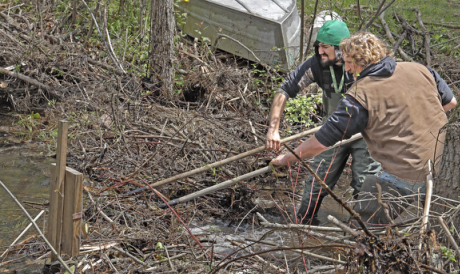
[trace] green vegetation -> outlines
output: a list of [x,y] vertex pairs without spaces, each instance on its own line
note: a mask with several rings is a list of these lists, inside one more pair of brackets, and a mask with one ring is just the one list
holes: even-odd
[[[400,16],[409,22],[409,24],[420,30],[414,7],[420,9],[422,21],[430,34],[430,46],[436,45],[432,50],[436,52],[452,56],[460,56],[460,47],[457,47],[460,41],[459,39],[447,42],[449,40],[460,35],[460,30],[453,27],[460,26],[458,19],[460,7],[458,3],[448,1],[436,0],[429,1],[425,0],[400,0],[393,3],[385,12],[385,19],[392,31],[399,35],[403,32],[401,24],[394,16],[395,12]],[[352,34],[359,30],[362,21],[359,17],[356,0],[334,1],[320,2],[318,6],[318,12],[324,10],[333,10],[339,14],[347,24]],[[378,1],[365,0],[367,1],[359,1],[361,8],[361,16],[365,23],[374,17],[379,5]],[[307,20],[311,20],[313,14],[315,2],[306,2],[305,6],[308,17]],[[386,39],[384,32],[380,27],[371,26],[368,31],[377,34]],[[419,34],[412,34],[418,45],[423,41]],[[406,38],[401,44],[404,49],[412,47]],[[381,26],[380,18],[378,18],[373,22]],[[297,5],[300,10],[301,1],[297,0]],[[390,2],[386,0],[384,7]]]
[[292,123],[302,123],[306,127],[312,125],[313,123],[310,117],[314,115],[318,114],[318,104],[322,103],[322,94],[312,94],[310,95],[300,95],[295,98],[290,99],[286,104],[285,111],[285,118]]

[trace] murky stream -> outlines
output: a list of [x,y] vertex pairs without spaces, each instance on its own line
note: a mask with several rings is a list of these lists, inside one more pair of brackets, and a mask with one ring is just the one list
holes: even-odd
[[[0,179],[22,204],[32,217],[35,217],[41,210],[39,205],[30,205],[26,202],[41,204],[48,199],[48,192],[49,184],[44,183],[49,180],[49,174],[50,164],[56,160],[49,157],[45,157],[43,152],[37,149],[37,145],[29,142],[22,142],[10,134],[11,127],[16,120],[0,113]],[[30,222],[24,213],[17,205],[3,188],[0,188],[0,254],[16,239]],[[26,259],[16,258],[10,255],[5,259],[4,257],[0,259],[0,269],[7,269],[13,266],[17,269],[22,269],[23,273],[33,273],[36,268],[38,272],[38,266],[27,265]],[[34,227],[31,227],[26,234],[21,237],[18,242],[22,241],[33,235],[38,235]],[[18,262],[1,267],[1,262],[10,260],[14,259]],[[42,229],[44,225],[44,216],[38,220],[38,224]]]

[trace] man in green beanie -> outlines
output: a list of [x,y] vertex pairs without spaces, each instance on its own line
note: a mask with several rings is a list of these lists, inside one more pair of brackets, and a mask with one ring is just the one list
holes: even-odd
[[[314,45],[315,49],[315,55],[304,62],[300,66],[290,73],[276,93],[271,109],[269,127],[266,140],[266,146],[268,150],[280,150],[279,122],[288,98],[293,98],[312,83],[317,83],[323,90],[324,121],[335,111],[339,102],[348,88],[354,81],[353,76],[344,70],[343,57],[339,47],[341,40],[351,36],[345,23],[337,20],[331,20],[325,22],[318,32]],[[316,156],[311,167],[328,186],[333,189],[340,177],[350,155],[352,156],[351,168],[352,172],[351,186],[354,190],[353,194],[355,198],[360,190],[366,175],[378,175],[381,168],[380,164],[371,158],[366,144],[362,138],[334,149],[327,150]],[[321,205],[323,199],[327,194],[326,190],[321,190],[319,183],[314,181],[314,177],[310,176],[306,179],[301,205],[297,212],[296,216],[303,224],[314,220]]]

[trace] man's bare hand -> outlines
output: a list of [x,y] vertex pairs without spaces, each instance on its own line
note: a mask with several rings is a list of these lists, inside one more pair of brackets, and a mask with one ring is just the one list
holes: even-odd
[[280,138],[279,131],[275,129],[269,128],[266,138],[266,149],[269,150],[279,150],[280,148]]
[[286,159],[288,158],[286,154],[285,154],[277,156],[275,159],[274,159],[270,162],[275,166],[285,166],[290,162]]

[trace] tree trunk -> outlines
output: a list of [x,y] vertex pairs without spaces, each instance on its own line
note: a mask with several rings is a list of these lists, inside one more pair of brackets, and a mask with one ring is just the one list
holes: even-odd
[[[436,195],[454,200],[460,200],[459,195],[460,197],[460,127],[459,123],[460,113],[460,106],[458,105],[454,111],[454,115],[455,119],[451,119],[449,120],[454,121],[447,126],[446,138],[444,148],[440,169],[434,184],[433,194]],[[454,217],[452,221],[448,226],[453,225],[458,229],[460,228],[460,215],[458,212]],[[437,212],[445,212],[450,209],[435,203],[433,205],[433,210]],[[447,218],[445,221],[449,221]]]
[[172,65],[173,55],[173,48],[175,23],[173,9],[173,0],[151,0],[152,16],[151,39],[151,50],[149,55],[150,63],[151,80],[154,82],[159,80],[163,83],[163,88],[167,90],[168,94],[172,94],[172,79],[173,69]]

